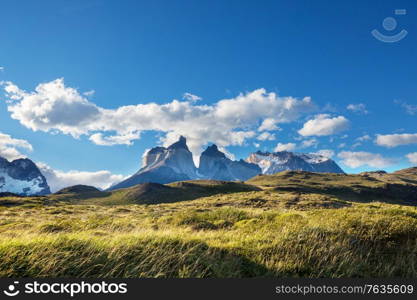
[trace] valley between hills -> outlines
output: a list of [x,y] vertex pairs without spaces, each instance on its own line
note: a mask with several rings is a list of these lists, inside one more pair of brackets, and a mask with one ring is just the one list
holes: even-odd
[[258,175],[245,181],[195,180],[174,182],[166,184],[144,183],[121,189],[105,191],[82,185],[70,187],[49,195],[32,197],[9,194],[0,198],[0,277],[7,277],[194,277],[238,278],[259,277],[417,277],[417,167],[392,173],[370,172],[355,175],[298,171],[285,171],[270,175]]

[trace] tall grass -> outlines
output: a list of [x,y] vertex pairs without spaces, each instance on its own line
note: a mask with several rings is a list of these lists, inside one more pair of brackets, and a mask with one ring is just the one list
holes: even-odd
[[378,203],[368,204],[356,204],[351,207],[301,210],[278,208],[265,210],[257,208],[238,208],[231,206],[218,207],[216,203],[201,200],[170,204],[164,204],[152,206],[83,206],[69,205],[45,207],[16,207],[0,209],[0,277],[236,277],[417,277],[417,208]]

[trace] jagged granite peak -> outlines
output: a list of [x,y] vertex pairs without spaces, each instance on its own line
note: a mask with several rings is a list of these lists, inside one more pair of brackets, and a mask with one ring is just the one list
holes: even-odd
[[318,154],[306,153],[297,153],[285,151],[272,153],[258,151],[251,154],[246,160],[247,162],[257,164],[262,170],[262,174],[274,174],[279,172],[288,170],[303,171],[326,173],[345,173],[332,159]]
[[202,152],[201,156],[209,156],[213,157],[226,158],[226,156],[223,152],[219,151],[217,145],[213,144],[214,145],[208,146],[206,150]]
[[0,193],[11,193],[28,196],[33,195],[45,195],[50,193],[50,189],[45,178],[36,165],[29,159],[25,158],[19,159],[10,162],[6,159],[0,156]]
[[233,161],[227,157],[223,152],[219,151],[217,146],[213,144],[206,149],[200,156],[200,163],[198,171],[200,175],[207,179],[222,180],[239,180],[243,181],[255,176],[261,173],[261,169],[257,165],[246,162],[242,160],[238,161]]
[[185,150],[189,151],[188,147],[186,143],[186,138],[184,136],[180,136],[178,141],[169,146],[168,149],[187,149]]
[[164,147],[156,147],[151,149],[144,155],[143,162],[143,167],[135,174],[123,181],[111,187],[110,190],[125,188],[138,184],[150,182],[163,184],[176,181],[189,180],[198,178],[196,166],[195,167],[192,155],[186,143],[186,137],[181,136],[178,141],[166,148]]

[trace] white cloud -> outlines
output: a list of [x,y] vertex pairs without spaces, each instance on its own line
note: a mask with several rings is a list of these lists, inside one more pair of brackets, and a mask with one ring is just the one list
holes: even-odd
[[258,143],[253,143],[253,145],[257,148],[261,147],[260,146],[260,144]]
[[415,134],[397,134],[381,135],[377,135],[377,137],[375,141],[377,145],[388,147],[396,147],[401,145],[416,144],[417,144],[417,133]]
[[257,136],[257,140],[264,141],[268,140],[269,141],[275,140],[275,134],[272,134],[268,132],[265,132],[261,133],[261,134]]
[[280,128],[276,125],[278,122],[278,121],[272,118],[268,118],[264,120],[263,120],[261,125],[259,126],[258,131],[267,131],[280,130]]
[[296,144],[294,143],[288,143],[284,144],[282,143],[278,143],[274,150],[274,152],[288,151],[292,151],[296,149]]
[[407,103],[399,100],[395,100],[394,103],[398,104],[405,110],[407,114],[412,115],[416,115],[417,113],[417,105]]
[[415,165],[417,165],[417,152],[413,152],[415,153],[410,153],[406,155],[406,156],[411,163]]
[[183,99],[188,101],[195,102],[202,100],[202,98],[196,95],[189,93],[184,93],[183,95]]
[[303,136],[326,136],[336,134],[343,131],[348,129],[349,125],[349,121],[345,117],[341,116],[336,117],[332,118],[327,114],[320,114],[313,119],[308,121],[304,124],[303,128],[298,131],[299,134]]
[[358,103],[360,104],[349,104],[347,107],[347,109],[355,113],[360,114],[367,114],[369,113],[366,108],[366,105],[362,103]]
[[366,141],[371,140],[371,137],[368,135],[364,135],[362,136],[357,138],[356,140],[362,142]]
[[5,68],[1,66],[0,65],[0,70],[1,72],[5,70]]
[[340,153],[339,152],[338,157],[342,159],[342,163],[349,167],[353,168],[357,168],[363,166],[368,166],[376,168],[381,168],[386,167],[395,163],[392,159],[386,158],[379,154],[372,153],[366,152],[354,152],[344,151]]
[[312,139],[305,140],[301,142],[301,148],[317,147],[317,146],[319,143],[317,139],[316,138],[312,138]]
[[7,159],[11,161],[19,158],[26,157],[25,155],[20,152],[20,150],[29,151],[29,152],[33,151],[32,145],[28,142],[25,140],[12,138],[10,135],[6,134],[0,132],[0,156]]
[[320,155],[330,159],[331,158],[335,155],[335,152],[332,150],[328,149],[324,149],[313,153],[314,154]]
[[267,119],[273,118],[277,123],[286,123],[296,121],[302,114],[313,112],[316,108],[309,97],[300,100],[292,97],[280,97],[274,93],[267,93],[263,88],[245,94],[241,94],[234,98],[221,100],[211,105],[198,105],[192,101],[182,101],[174,100],[165,104],[150,103],[124,106],[114,109],[104,109],[91,102],[80,94],[77,90],[64,85],[63,79],[58,79],[47,83],[39,84],[33,92],[22,91],[17,86],[10,82],[3,83],[9,100],[8,107],[12,117],[28,128],[38,131],[69,134],[76,138],[82,135],[88,135],[93,142],[103,145],[118,144],[128,144],[128,140],[132,141],[139,138],[138,132],[151,130],[166,133],[161,141],[166,145],[173,141],[174,137],[181,135],[185,136],[191,150],[198,155],[204,145],[210,142],[216,143],[220,147],[226,147],[232,145],[242,145],[246,140],[255,136],[254,130]]
[[98,145],[106,146],[121,145],[132,145],[133,143],[132,141],[140,138],[140,132],[130,132],[132,133],[127,133],[123,135],[107,136],[103,136],[103,134],[102,133],[98,133],[92,134],[89,138],[91,141]]
[[52,192],[55,192],[63,188],[71,186],[80,184],[93,186],[98,188],[105,189],[109,187],[114,184],[119,182],[126,178],[125,176],[112,174],[111,172],[103,170],[104,171],[91,172],[79,171],[73,170],[68,172],[64,172],[59,170],[55,170],[43,163],[37,163],[38,167],[42,173],[46,178]]
[[84,92],[83,95],[89,97],[94,95],[95,94],[95,90],[89,90],[91,91]]
[[56,130],[66,134],[70,134],[75,137],[86,134],[96,126],[101,127],[101,124],[94,125],[100,118],[102,110],[79,94],[78,91],[72,88],[65,87],[63,79],[58,79],[48,83],[38,85],[33,93],[26,93],[10,82],[6,83],[5,90],[7,94],[13,102],[8,104],[8,109],[11,113],[12,118],[20,121],[22,125],[35,131],[47,131]]

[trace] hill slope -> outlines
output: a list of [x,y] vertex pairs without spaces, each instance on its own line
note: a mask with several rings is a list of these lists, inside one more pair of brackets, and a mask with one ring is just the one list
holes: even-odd
[[[369,175],[369,173],[356,175],[350,174],[318,173],[299,171],[286,171],[271,175],[259,175],[247,181],[247,183],[261,187],[265,189],[274,190],[280,192],[290,192],[323,194],[335,196],[342,200],[357,201],[383,201],[403,203],[417,205],[417,184],[412,183],[412,180],[400,176],[404,173],[380,174]],[[416,173],[412,169],[407,176],[412,179]]]

